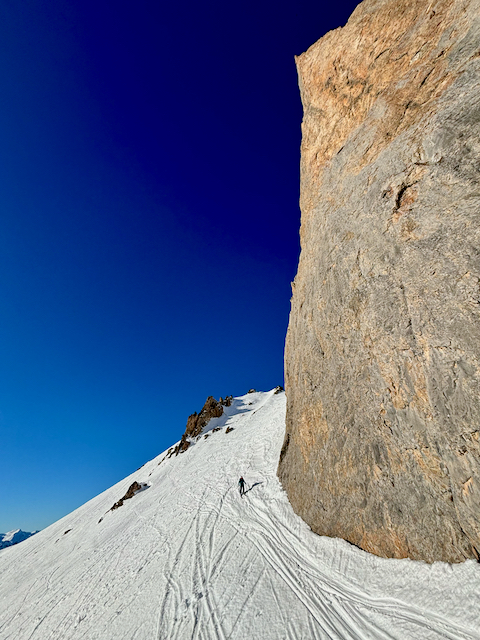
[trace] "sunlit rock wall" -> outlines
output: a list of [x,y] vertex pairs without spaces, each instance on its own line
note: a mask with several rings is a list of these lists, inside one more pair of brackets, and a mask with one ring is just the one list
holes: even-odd
[[480,3],[473,0],[366,0],[358,6],[346,26],[329,33],[297,59],[304,112],[301,169],[301,256],[295,281],[286,347],[287,428],[278,474],[295,510],[320,534],[340,537],[381,556],[457,562],[477,556],[480,549],[480,110]]

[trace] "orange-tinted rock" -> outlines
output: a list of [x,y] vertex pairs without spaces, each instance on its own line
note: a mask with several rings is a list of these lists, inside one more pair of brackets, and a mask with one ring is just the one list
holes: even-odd
[[185,452],[188,448],[193,440],[201,434],[204,428],[212,418],[217,418],[222,415],[225,407],[231,406],[232,400],[232,396],[228,396],[224,399],[220,398],[218,402],[213,396],[209,396],[199,414],[195,413],[188,417],[186,428],[181,440],[175,449],[176,455]]
[[385,556],[456,562],[479,556],[480,544],[480,97],[480,3],[476,0],[367,0],[358,6],[346,26],[329,33],[297,59],[304,113],[301,170],[301,255],[293,293],[286,349],[287,432],[279,466],[279,476],[295,510],[320,534],[341,537],[373,553]]

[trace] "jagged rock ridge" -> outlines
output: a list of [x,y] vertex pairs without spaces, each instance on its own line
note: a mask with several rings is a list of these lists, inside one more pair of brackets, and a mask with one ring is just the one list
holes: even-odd
[[376,555],[456,562],[479,554],[480,548],[480,406],[479,383],[480,339],[480,102],[480,3],[476,0],[441,0],[434,2],[403,0],[367,0],[358,6],[345,27],[329,33],[296,60],[304,111],[301,171],[301,255],[294,285],[285,357],[287,404],[286,434],[278,474],[295,510],[320,534],[342,537]]
[[233,397],[228,395],[224,400],[221,396],[217,402],[213,396],[209,396],[206,401],[201,411],[197,414],[196,412],[188,417],[185,431],[178,445],[171,451],[177,455],[187,450],[191,442],[200,435],[205,427],[212,418],[218,418],[223,415],[224,408],[231,405]]
[[148,483],[139,483],[135,480],[129,487],[127,491],[123,497],[119,500],[111,507],[110,511],[117,509],[123,505],[125,501],[130,499],[134,497],[138,493],[148,488]]

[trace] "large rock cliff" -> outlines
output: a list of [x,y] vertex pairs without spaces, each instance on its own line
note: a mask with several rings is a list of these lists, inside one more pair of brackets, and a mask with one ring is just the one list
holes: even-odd
[[304,113],[301,170],[301,255],[293,293],[286,349],[287,428],[278,474],[295,510],[320,534],[341,537],[380,556],[456,562],[479,556],[480,543],[480,4],[478,0],[366,0],[358,6],[345,27],[329,33],[297,59]]

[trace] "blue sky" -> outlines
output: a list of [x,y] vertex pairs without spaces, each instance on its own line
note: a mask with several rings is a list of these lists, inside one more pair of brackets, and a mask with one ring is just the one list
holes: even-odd
[[283,350],[291,290],[299,253],[299,157],[301,110],[294,58],[330,29],[343,25],[357,3],[296,2],[180,3],[71,0],[5,0],[0,7],[0,299],[0,466],[1,472],[0,531],[42,529],[133,471],[180,438],[189,414],[200,409],[208,395],[244,394],[250,387],[266,390],[283,383]]

